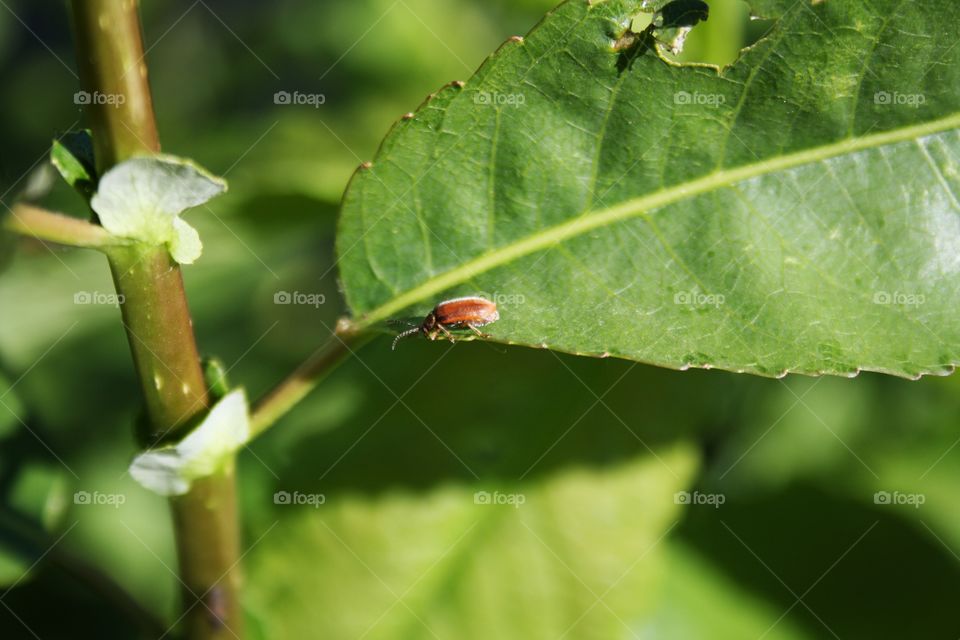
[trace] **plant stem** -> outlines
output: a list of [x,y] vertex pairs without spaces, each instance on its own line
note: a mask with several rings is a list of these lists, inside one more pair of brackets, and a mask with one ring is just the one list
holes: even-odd
[[208,405],[207,392],[196,347],[180,269],[164,247],[149,248],[138,245],[110,250],[108,257],[116,288],[123,296],[122,317],[149,415],[154,429],[174,437],[184,434],[193,419],[204,412]]
[[358,333],[345,323],[341,322],[331,340],[318,349],[291,374],[255,404],[251,416],[251,438],[260,434],[293,408],[297,404],[331,371],[352,351],[351,345],[358,347],[370,337]]
[[[147,70],[142,41],[137,0],[71,0],[76,44],[77,58],[83,90],[91,95],[85,107],[93,133],[94,150],[98,173],[102,175],[108,168],[136,154],[155,153],[161,150],[147,78]],[[104,99],[94,99],[95,94]]]
[[49,241],[71,246],[89,248],[103,248],[124,243],[125,241],[112,235],[102,227],[82,220],[19,202],[13,208],[10,215],[4,219],[3,227],[16,233],[44,241]]
[[[242,613],[239,600],[243,577],[238,563],[241,558],[234,470],[232,462],[224,472],[194,481],[188,494],[172,499],[174,526],[184,588],[185,613],[183,637],[191,639],[234,640],[244,637]],[[184,558],[189,561],[190,567],[184,566]]]
[[[159,432],[181,435],[208,409],[208,398],[179,267],[163,248],[132,245],[111,250],[108,256],[117,292],[123,296],[122,316],[152,427]],[[92,99],[86,104],[92,127],[98,173],[102,173],[115,164],[138,154],[159,152],[159,144],[144,60],[137,1],[133,0],[71,0],[82,86],[89,92],[124,97],[107,104]],[[196,640],[243,638],[243,622],[240,604],[239,544],[233,464],[229,464],[224,472],[195,482],[189,493],[171,500],[185,610],[183,620],[184,637]]]

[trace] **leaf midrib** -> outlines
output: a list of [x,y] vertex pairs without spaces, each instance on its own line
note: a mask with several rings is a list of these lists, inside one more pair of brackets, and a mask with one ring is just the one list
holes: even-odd
[[960,112],[946,117],[920,124],[829,144],[729,169],[722,169],[705,176],[626,201],[618,205],[585,213],[560,224],[549,227],[477,257],[455,268],[435,276],[415,287],[393,298],[357,320],[356,328],[365,329],[390,318],[407,308],[425,299],[429,299],[482,273],[600,227],[616,223],[677,202],[751,179],[848,154],[914,140],[960,127]]

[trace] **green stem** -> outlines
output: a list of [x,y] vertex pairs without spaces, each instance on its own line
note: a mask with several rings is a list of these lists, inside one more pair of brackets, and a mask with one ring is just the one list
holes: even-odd
[[101,176],[108,168],[134,155],[159,152],[160,148],[151,95],[147,81],[147,68],[143,49],[137,0],[71,0],[78,62],[82,87],[91,97],[85,107],[93,132],[94,149],[98,172]]
[[371,336],[361,334],[345,321],[341,321],[332,339],[316,351],[291,374],[254,405],[251,416],[251,437],[255,437],[270,427],[297,404],[331,371],[356,348],[369,340]]
[[15,233],[45,241],[49,241],[70,246],[101,249],[112,246],[123,244],[125,241],[112,235],[102,227],[80,219],[49,211],[28,204],[18,203],[12,210],[10,215],[3,220],[3,227]]
[[[122,316],[151,424],[156,432],[181,435],[208,410],[209,399],[200,364],[180,268],[163,248],[132,245],[110,249],[108,256],[117,292],[123,296]],[[92,129],[98,172],[102,175],[108,168],[133,156],[159,152],[159,144],[144,60],[137,1],[133,0],[72,0],[71,4],[83,90],[114,96],[112,101],[91,100],[86,106]],[[233,464],[228,464],[224,472],[195,482],[189,493],[171,500],[184,602],[183,630],[185,637],[195,640],[217,640],[244,637],[240,602],[239,544]]]
[[[189,608],[184,619],[183,637],[191,639],[212,639],[222,640],[244,638],[242,611],[239,600],[242,575],[239,565],[241,554],[237,525],[238,517],[233,462],[221,473],[194,481],[188,494],[172,499],[175,537],[180,558],[181,578],[184,582],[184,605]],[[189,567],[184,566],[184,559],[188,559]]]
[[180,269],[164,247],[131,246],[113,249],[107,254],[117,291],[123,295],[122,317],[150,419],[154,429],[172,437],[184,435],[193,420],[204,412],[208,405],[207,391],[196,347]]

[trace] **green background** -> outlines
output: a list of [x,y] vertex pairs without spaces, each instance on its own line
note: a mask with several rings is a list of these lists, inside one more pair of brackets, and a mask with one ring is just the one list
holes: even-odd
[[[410,340],[394,353],[382,336],[337,370],[307,401],[241,454],[239,469],[249,616],[253,633],[268,637],[393,638],[726,638],[956,638],[960,632],[951,597],[960,585],[960,523],[954,490],[960,480],[956,429],[958,383],[951,377],[912,382],[884,377],[767,380],[718,372],[672,372],[635,364],[474,343],[451,345]],[[233,379],[257,398],[326,338],[343,309],[333,265],[333,233],[338,200],[355,165],[370,158],[393,122],[446,82],[466,78],[508,36],[525,33],[552,4],[538,0],[327,0],[323,2],[144,4],[142,19],[163,150],[192,158],[230,181],[231,193],[185,216],[201,232],[206,252],[184,272],[201,351],[224,359]],[[114,583],[168,626],[177,618],[175,566],[167,506],[123,473],[135,451],[132,425],[139,412],[138,394],[116,308],[73,303],[77,292],[113,292],[104,259],[96,254],[22,243],[0,280],[0,636],[13,637],[109,637],[133,637],[138,631]],[[0,191],[9,205],[55,134],[79,125],[69,25],[63,5],[10,2],[0,10],[0,63],[5,99],[0,102]],[[686,54],[698,60],[731,61],[740,43],[758,35],[740,3],[713,0],[711,19],[692,36]],[[276,91],[324,94],[321,107],[274,105]],[[277,491],[324,494],[322,507],[274,504]],[[323,294],[320,307],[273,304],[277,291]],[[49,199],[51,206],[83,215],[80,199],[58,185]],[[724,496],[721,506],[675,504],[678,490]],[[522,495],[521,506],[475,504],[476,491]],[[120,507],[74,503],[81,491],[124,496]],[[921,506],[875,504],[877,491],[924,497]]]

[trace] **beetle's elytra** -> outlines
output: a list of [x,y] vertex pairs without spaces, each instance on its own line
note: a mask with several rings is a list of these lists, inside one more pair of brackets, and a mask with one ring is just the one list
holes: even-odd
[[416,334],[421,333],[430,340],[435,340],[441,334],[449,340],[455,342],[450,330],[463,329],[468,329],[481,337],[489,337],[478,330],[478,328],[499,320],[499,313],[496,304],[482,297],[476,296],[468,296],[444,301],[437,304],[421,323],[397,335],[391,348],[395,349],[397,342],[403,338]]

